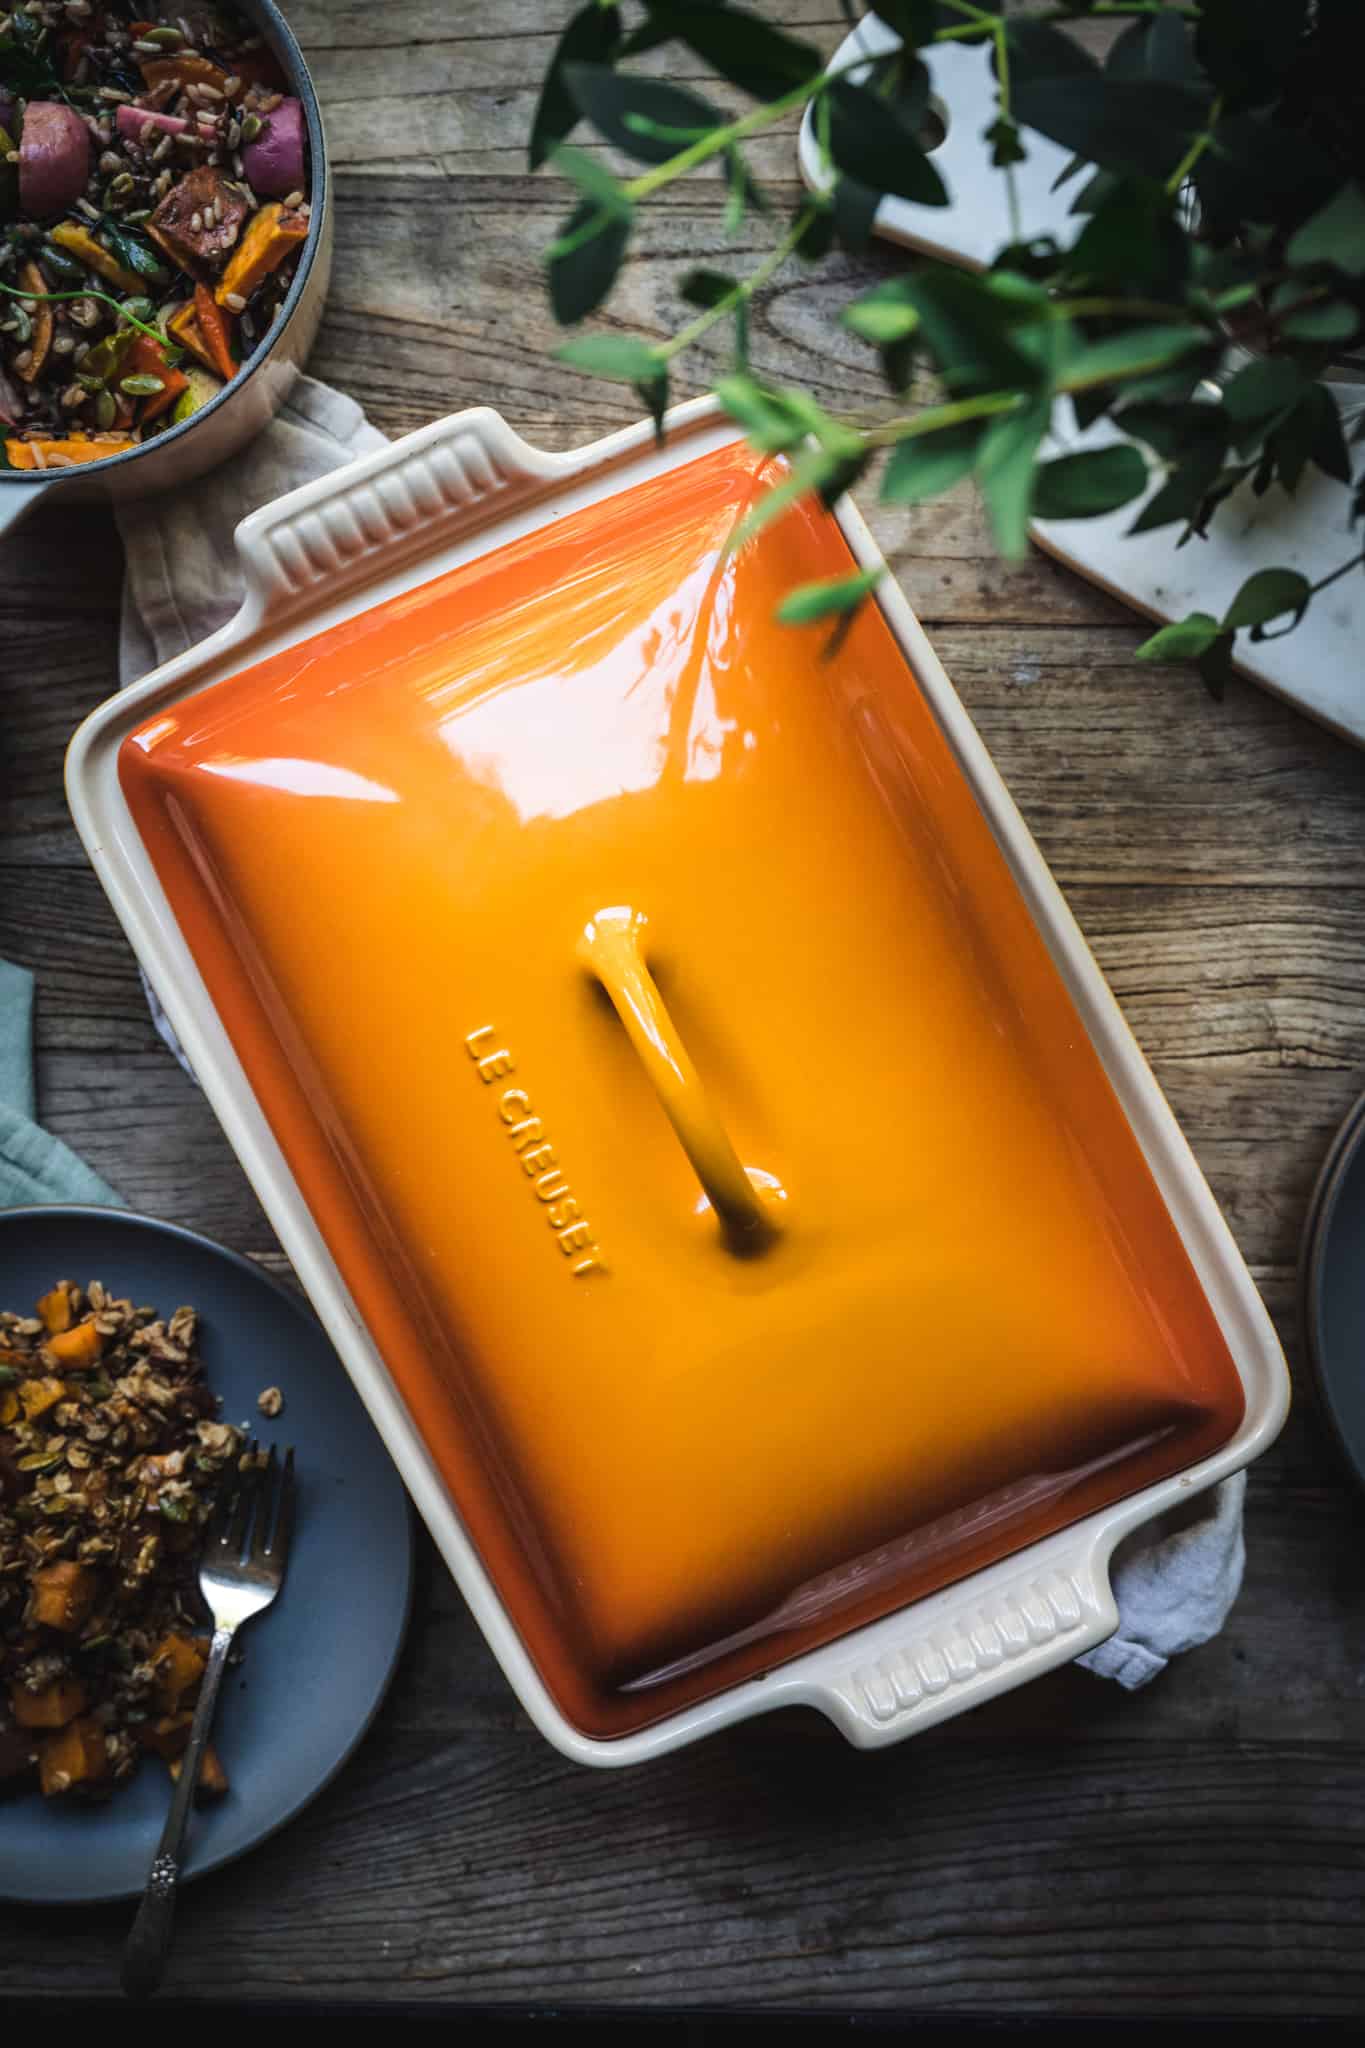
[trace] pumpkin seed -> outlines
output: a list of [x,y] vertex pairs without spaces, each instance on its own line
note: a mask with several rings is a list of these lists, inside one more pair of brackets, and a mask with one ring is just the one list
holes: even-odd
[[160,25],[145,31],[141,41],[152,45],[162,51],[173,51],[178,49],[184,44],[184,38],[180,30],[170,25]]
[[258,115],[253,112],[247,114],[241,123],[240,139],[242,143],[249,143],[255,140],[261,133],[263,124]]
[[94,414],[96,424],[103,429],[108,429],[113,426],[117,410],[114,398],[108,389],[100,391],[95,401]]
[[130,397],[154,396],[164,391],[165,385],[163,378],[148,373],[135,373],[120,379],[119,390],[124,394]]

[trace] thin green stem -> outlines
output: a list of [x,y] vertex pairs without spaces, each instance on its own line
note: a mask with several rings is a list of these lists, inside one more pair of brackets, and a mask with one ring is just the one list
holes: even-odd
[[97,300],[111,307],[131,326],[164,346],[167,338],[159,329],[148,325],[126,311],[119,301],[94,288],[68,292],[28,291],[0,283],[0,293],[22,300],[67,301],[89,298]]
[[794,251],[819,214],[819,206],[812,202],[798,216],[789,232],[747,278],[739,282],[731,291],[682,329],[657,352],[663,361],[670,361],[706,333],[712,326],[750,300],[771,278]]
[[[1011,120],[1009,55],[1005,23],[1001,19],[994,32],[997,79],[997,105],[1000,118],[1005,121]],[[1010,163],[1004,166],[1011,243],[1018,244],[1022,238],[1022,218],[1014,164]]]
[[906,441],[975,419],[989,417],[1021,408],[1028,402],[1025,394],[1017,392],[995,392],[931,407],[907,419],[892,420],[863,434],[864,445],[873,448],[896,446]]
[[1353,569],[1365,563],[1365,549],[1362,552],[1351,558],[1324,577],[1310,586],[1310,595],[1316,595]]
[[1177,194],[1188,176],[1212,142],[1214,129],[1221,118],[1223,99],[1220,93],[1213,99],[1206,128],[1194,138],[1190,146],[1165,183],[1165,192],[1171,196]]

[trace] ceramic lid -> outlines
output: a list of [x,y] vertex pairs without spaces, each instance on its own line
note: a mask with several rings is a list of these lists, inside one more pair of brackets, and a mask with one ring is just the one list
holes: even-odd
[[611,494],[524,534],[170,705],[123,743],[119,773],[134,820],[220,1017],[334,1259],[546,1684],[576,1727],[610,1737],[641,1726],[934,1589],[1206,1456],[1237,1430],[1244,1396],[1224,1338],[1071,996],[945,737],[875,604],[829,653],[824,630],[780,626],[774,607],[795,581],[848,573],[848,543],[823,508],[803,504],[736,549],[729,544],[771,467],[737,444]]

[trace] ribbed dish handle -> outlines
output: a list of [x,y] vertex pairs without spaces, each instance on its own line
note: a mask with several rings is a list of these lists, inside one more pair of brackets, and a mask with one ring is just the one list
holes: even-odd
[[519,500],[534,497],[575,460],[531,448],[490,408],[475,408],[439,422],[294,491],[247,517],[236,533],[247,589],[247,626],[258,626],[341,596],[398,566],[415,554],[474,533]]
[[862,1633],[859,1654],[850,1659],[847,1645],[835,1645],[810,1660],[809,1679],[799,1688],[809,1704],[824,1712],[856,1747],[885,1746],[1078,1657],[1114,1632],[1119,1615],[1108,1577],[1108,1547],[1095,1539],[1078,1545],[1073,1537],[1070,1545],[1048,1550],[1020,1575],[972,1596],[970,1581],[941,1595],[911,1633],[895,1617]]

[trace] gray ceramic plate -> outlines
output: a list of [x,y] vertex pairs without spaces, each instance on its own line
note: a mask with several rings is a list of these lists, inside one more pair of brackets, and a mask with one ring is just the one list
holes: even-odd
[[1305,1344],[1322,1406],[1342,1452],[1358,1480],[1365,1485],[1365,1100],[1362,1096],[1345,1119],[1326,1158],[1309,1208],[1302,1263],[1302,1313]]
[[[192,1879],[244,1853],[295,1816],[326,1785],[358,1744],[385,1693],[401,1647],[411,1600],[413,1525],[403,1485],[332,1348],[305,1303],[249,1261],[174,1225],[110,1209],[52,1207],[0,1212],[0,1306],[25,1307],[57,1277],[99,1278],[122,1294],[165,1310],[190,1302],[203,1314],[201,1353],[224,1418],[296,1446],[300,1487],[296,1533],[285,1589],[273,1608],[243,1633],[244,1660],[227,1678],[214,1736],[232,1783],[225,1800],[193,1816],[186,1874]],[[108,1804],[84,1810],[43,1801],[37,1793],[0,1800],[0,1899],[52,1904],[95,1903],[139,1894],[166,1810],[169,1780],[151,1758]],[[276,1423],[266,1424],[256,1410],[256,1395],[270,1383],[282,1387],[287,1405]]]

